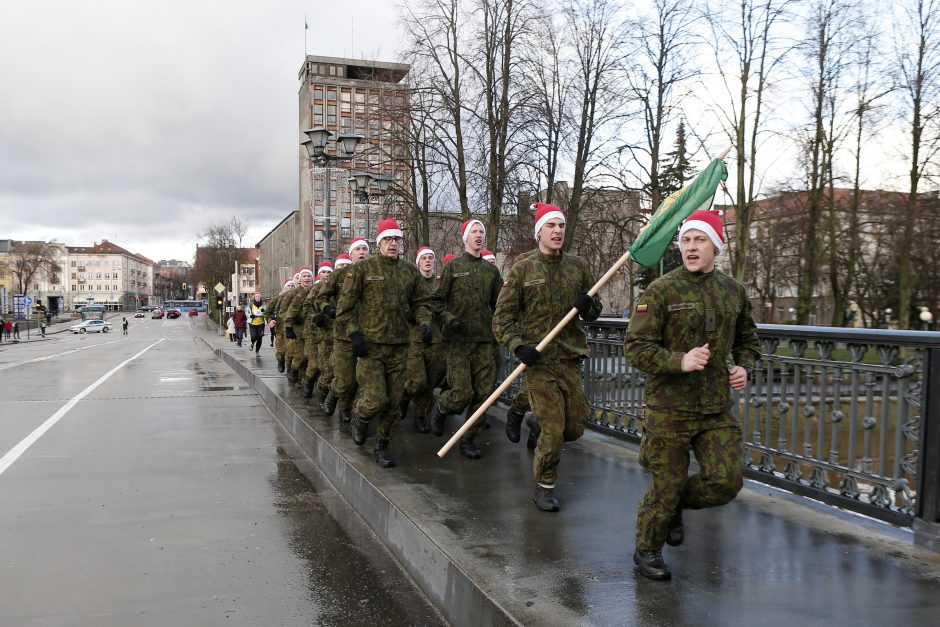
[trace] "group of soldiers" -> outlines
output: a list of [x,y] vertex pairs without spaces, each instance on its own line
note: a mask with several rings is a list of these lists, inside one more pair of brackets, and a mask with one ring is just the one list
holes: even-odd
[[[337,411],[356,445],[364,444],[375,422],[373,456],[380,467],[396,466],[390,447],[397,427],[413,402],[415,431],[443,436],[449,416],[472,415],[495,390],[502,343],[525,367],[525,381],[507,413],[506,436],[513,443],[520,442],[522,419],[531,411],[527,448],[533,452],[534,506],[552,513],[561,507],[555,491],[563,444],[581,438],[590,413],[581,378],[581,360],[589,356],[585,333],[579,324],[567,324],[541,352],[536,347],[574,307],[583,321],[597,320],[603,308],[600,299],[587,293],[595,282],[586,260],[562,250],[565,242],[565,214],[555,204],[535,203],[534,249],[517,257],[505,279],[495,266],[495,257],[483,248],[487,229],[475,218],[460,225],[463,254],[445,256],[437,276],[435,251],[424,245],[412,261],[402,258],[403,234],[397,221],[385,218],[377,227],[374,256],[366,239],[355,239],[334,262],[301,268],[265,309],[276,338],[278,368],[309,398],[317,393],[321,410],[329,418]],[[730,411],[729,389],[742,389],[759,354],[753,317],[742,285],[714,269],[714,257],[724,249],[722,226],[716,212],[696,211],[678,232],[684,266],[653,282],[632,313],[625,349],[633,364],[647,372],[647,423],[639,460],[654,478],[638,510],[635,561],[641,574],[657,581],[672,576],[661,554],[662,544],[681,545],[684,531],[681,511],[719,505],[734,498],[741,486],[742,435]],[[476,440],[486,425],[482,419],[467,430],[459,442],[460,453],[471,460],[483,457]],[[703,470],[687,477],[692,449]]]

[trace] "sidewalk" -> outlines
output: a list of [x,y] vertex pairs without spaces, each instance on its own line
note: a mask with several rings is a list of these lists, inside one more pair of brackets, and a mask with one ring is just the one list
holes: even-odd
[[[665,547],[664,554],[673,571],[672,582],[652,582],[633,572],[632,560],[635,508],[649,482],[636,460],[636,449],[592,432],[565,447],[556,490],[563,507],[557,515],[538,512],[532,504],[531,457],[523,442],[514,445],[504,437],[504,409],[491,410],[492,428],[477,439],[486,456],[480,461],[465,460],[455,449],[441,461],[435,454],[446,439],[414,433],[409,418],[391,445],[399,466],[383,471],[371,460],[372,436],[362,448],[354,445],[336,417],[324,418],[314,403],[302,398],[276,370],[274,352],[266,338],[260,356],[201,329],[200,338],[255,388],[273,413],[454,625],[842,625],[933,624],[940,611],[940,557],[913,547],[910,533],[750,482],[733,503],[717,509],[686,512],[686,542],[679,548]],[[453,417],[445,434],[446,438],[459,426]]]
[[[68,332],[70,326],[77,324],[81,322],[81,318],[77,318],[73,319],[66,314],[62,314],[56,318],[54,317],[51,323],[47,325],[46,334],[47,338],[52,335]],[[8,342],[4,334],[3,344],[13,344],[43,340],[39,327],[32,327],[28,332],[24,326],[19,332],[20,338],[14,340],[11,333],[11,338]],[[114,325],[114,331],[120,332],[121,317],[126,315],[131,320],[133,316],[133,312],[108,312],[104,318]]]

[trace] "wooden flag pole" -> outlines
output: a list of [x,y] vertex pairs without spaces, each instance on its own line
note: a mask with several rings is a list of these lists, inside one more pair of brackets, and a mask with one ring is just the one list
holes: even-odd
[[[439,458],[443,458],[448,452],[486,411],[505,391],[518,376],[522,374],[526,367],[525,363],[520,363],[516,368],[466,421],[463,425],[437,453]],[[578,314],[577,308],[572,308],[568,313],[536,347],[539,352],[543,351],[554,339]],[[603,275],[586,294],[593,297],[603,286],[630,258],[630,252],[628,249],[615,264]]]

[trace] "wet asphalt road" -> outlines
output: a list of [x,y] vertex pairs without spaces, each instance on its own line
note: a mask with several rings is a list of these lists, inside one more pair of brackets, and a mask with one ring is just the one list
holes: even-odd
[[0,347],[0,625],[441,625],[441,618],[329,484],[322,480],[246,384],[194,337],[194,319],[164,320],[137,319],[126,338],[117,332],[81,336],[61,333],[39,342]]

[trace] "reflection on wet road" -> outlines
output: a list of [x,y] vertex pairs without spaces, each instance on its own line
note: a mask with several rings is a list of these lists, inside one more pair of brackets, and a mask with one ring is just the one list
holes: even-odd
[[252,390],[193,337],[192,319],[168,321],[135,320],[129,336],[70,336],[0,348],[0,458],[58,413],[62,416],[0,474],[0,525],[4,547],[0,572],[0,623],[58,625],[369,625],[441,624],[440,617],[328,484],[312,486],[294,464],[307,464]]

